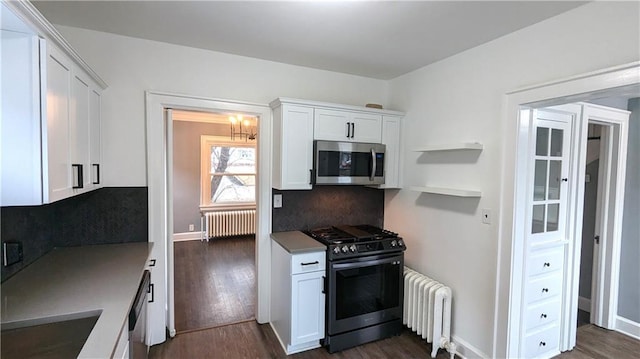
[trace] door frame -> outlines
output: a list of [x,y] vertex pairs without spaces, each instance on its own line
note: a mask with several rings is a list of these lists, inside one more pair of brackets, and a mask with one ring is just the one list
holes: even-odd
[[[519,354],[522,292],[524,273],[523,263],[524,243],[522,235],[525,231],[524,214],[526,208],[527,158],[530,130],[530,124],[519,117],[521,107],[545,107],[595,99],[604,95],[611,96],[626,94],[631,90],[637,92],[640,87],[640,62],[634,62],[593,72],[513,91],[506,94],[503,103],[503,121],[502,132],[504,140],[502,144],[501,192],[499,220],[498,257],[496,280],[496,296],[494,322],[493,357],[515,357]],[[571,284],[572,301],[577,309],[577,282]],[[576,225],[573,217],[572,226]],[[581,211],[576,217],[581,217]]]
[[211,112],[238,112],[250,114],[258,117],[258,133],[257,154],[258,158],[256,208],[256,246],[255,250],[256,264],[256,320],[260,323],[269,322],[270,278],[271,189],[271,163],[272,115],[269,105],[217,99],[153,91],[145,91],[148,202],[149,208],[149,242],[153,244],[151,258],[156,258],[156,265],[154,269],[163,274],[154,284],[158,303],[154,308],[150,307],[149,330],[149,341],[150,345],[162,343],[166,340],[166,329],[171,337],[175,336],[174,297],[174,264],[170,215],[172,211],[173,195],[171,185],[172,167],[169,161],[172,157],[171,135],[172,127],[165,115],[165,109],[174,109]]
[[[590,104],[587,104],[583,116],[583,129],[586,137],[589,123],[601,125],[601,140],[596,218],[596,235],[600,235],[600,244],[594,244],[594,260],[592,288],[590,321],[595,324],[604,328],[614,330],[616,325],[618,299],[619,271],[619,264],[622,229],[622,218],[624,203],[624,189],[625,185],[629,119],[628,111]],[[581,169],[586,168],[586,155],[581,158]],[[574,271],[579,273],[579,260]],[[583,148],[586,154],[586,139]]]

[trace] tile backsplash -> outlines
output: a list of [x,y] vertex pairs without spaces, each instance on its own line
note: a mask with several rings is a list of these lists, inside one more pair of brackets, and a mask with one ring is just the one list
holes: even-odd
[[24,257],[23,261],[6,267],[1,266],[1,280],[4,281],[55,247],[65,247],[86,245],[137,242],[144,242],[148,240],[148,191],[146,187],[107,187],[42,206],[12,207],[1,207],[0,212],[0,238],[4,241],[22,241]]
[[349,225],[366,224],[383,227],[384,211],[384,191],[362,186],[316,186],[311,190],[282,191],[273,189],[271,194],[282,194],[283,208],[272,209],[272,232],[295,230],[302,230],[334,225],[345,224]]

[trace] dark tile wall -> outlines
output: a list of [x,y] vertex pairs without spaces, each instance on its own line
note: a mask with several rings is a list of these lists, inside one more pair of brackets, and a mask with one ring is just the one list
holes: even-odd
[[7,267],[1,266],[1,280],[4,281],[55,247],[64,247],[100,244],[143,242],[148,240],[148,191],[146,187],[106,187],[47,205],[23,207],[1,207],[0,212],[0,237],[3,241],[22,241],[24,257],[22,262]]
[[287,191],[272,190],[272,194],[283,194],[283,207],[272,211],[272,232],[295,230],[303,230],[327,226],[344,224],[348,225],[367,224],[383,227],[384,211],[384,191],[362,186],[314,186],[313,190]]

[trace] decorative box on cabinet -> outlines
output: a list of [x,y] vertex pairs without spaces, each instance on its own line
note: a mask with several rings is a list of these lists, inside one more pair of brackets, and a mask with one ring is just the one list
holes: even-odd
[[49,203],[100,187],[100,93],[107,86],[84,62],[48,22],[27,2],[3,2],[2,47],[2,73],[21,77],[19,82],[3,74],[2,83],[3,92],[2,105],[2,197],[0,201],[2,206],[35,205]]
[[324,282],[325,272],[325,251],[320,251],[291,254],[276,242],[272,240],[271,245],[272,256],[271,260],[272,266],[271,276],[272,280],[271,317],[271,325],[287,355],[311,349],[320,347],[320,339],[324,338],[325,306]]

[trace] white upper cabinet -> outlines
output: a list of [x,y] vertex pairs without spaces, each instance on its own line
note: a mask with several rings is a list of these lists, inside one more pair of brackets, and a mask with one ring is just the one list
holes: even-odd
[[311,181],[313,150],[313,123],[314,109],[311,107],[294,105],[275,101],[271,104],[274,113],[273,122],[273,155],[272,186],[277,189],[284,190],[296,190],[311,189]]
[[387,145],[385,161],[385,184],[377,188],[401,188],[400,174],[401,168],[400,148],[401,120],[403,116],[401,112],[319,102],[286,98],[278,98],[269,104],[273,110],[273,164],[272,175],[273,187],[280,190],[303,190],[312,188],[313,158],[313,140],[342,141],[369,143],[381,143]]
[[401,116],[388,116],[384,115],[382,121],[382,143],[386,146],[385,159],[385,184],[380,186],[380,188],[402,188],[401,177],[401,169],[402,159],[400,154],[401,152]]
[[316,109],[314,120],[314,139],[318,140],[341,141],[346,141],[372,143],[381,143],[382,139],[382,116],[378,114],[364,113],[327,109]]
[[[97,188],[101,149],[100,138],[100,93],[107,86],[84,62],[29,2],[3,2],[1,6],[3,17],[13,19],[2,24],[2,90],[2,189],[1,206],[23,206],[49,203]],[[3,74],[15,74],[21,78],[20,82]],[[16,32],[16,28],[29,29],[27,33]]]

